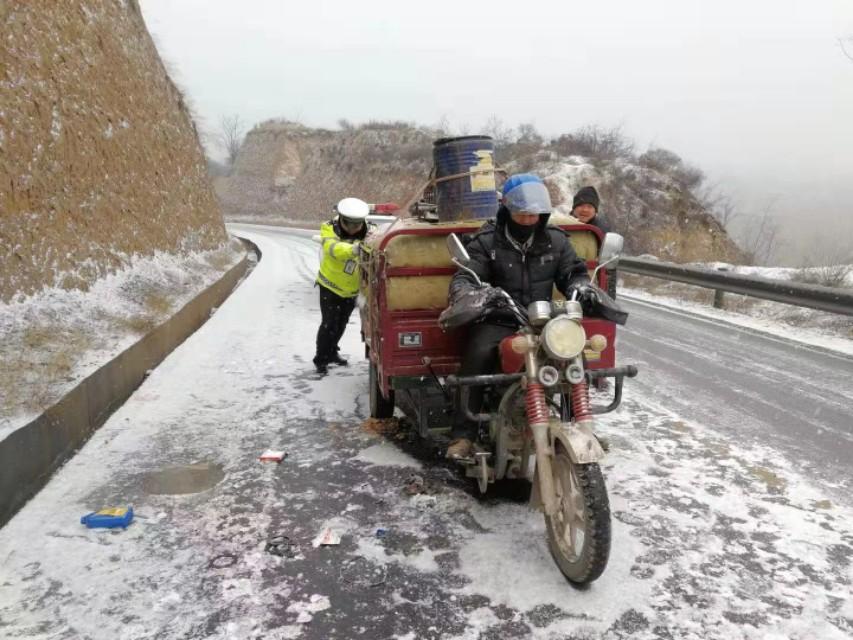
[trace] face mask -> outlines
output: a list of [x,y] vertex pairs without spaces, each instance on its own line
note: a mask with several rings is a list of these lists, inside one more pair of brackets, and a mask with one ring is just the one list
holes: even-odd
[[362,221],[354,221],[347,219],[341,218],[341,225],[343,229],[347,234],[352,235],[356,234],[361,230],[363,223]]
[[530,225],[522,225],[509,218],[507,222],[509,232],[516,241],[523,244],[532,236],[538,224]]

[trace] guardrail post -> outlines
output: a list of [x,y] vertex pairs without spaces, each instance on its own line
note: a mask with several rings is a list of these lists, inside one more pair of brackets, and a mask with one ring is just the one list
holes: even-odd
[[[725,309],[724,300],[724,290],[720,289],[715,289],[713,307],[719,309]],[[718,265],[716,268],[717,271],[726,272],[731,271],[731,265]]]

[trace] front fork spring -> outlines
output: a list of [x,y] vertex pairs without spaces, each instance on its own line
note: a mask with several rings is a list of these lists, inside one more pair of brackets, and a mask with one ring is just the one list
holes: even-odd
[[545,395],[545,391],[543,385],[538,382],[529,382],[526,389],[525,398],[527,416],[530,424],[548,424],[550,414]]
[[587,380],[572,385],[571,392],[571,400],[573,416],[576,422],[582,422],[592,420],[593,415],[591,410],[588,386]]

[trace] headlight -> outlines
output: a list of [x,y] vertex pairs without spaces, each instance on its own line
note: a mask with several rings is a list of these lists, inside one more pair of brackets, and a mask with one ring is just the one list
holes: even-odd
[[550,320],[545,326],[541,334],[543,346],[549,357],[564,360],[572,359],[581,353],[586,343],[586,333],[580,324],[566,316],[562,315]]

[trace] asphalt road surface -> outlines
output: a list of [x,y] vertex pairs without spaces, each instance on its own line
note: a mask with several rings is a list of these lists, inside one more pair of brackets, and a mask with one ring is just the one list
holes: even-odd
[[[766,444],[785,452],[793,464],[810,474],[818,475],[829,484],[837,484],[844,495],[851,491],[853,455],[853,357],[687,313],[635,300],[625,300],[624,304],[630,313],[630,322],[620,334],[619,356],[641,365],[644,374],[636,380],[635,390],[657,400],[666,408],[746,442]],[[792,339],[797,329],[791,328]]]
[[[621,361],[639,363],[642,376],[629,382],[622,409],[601,419],[599,428],[613,443],[604,465],[614,522],[611,562],[601,579],[583,591],[567,585],[547,554],[542,517],[512,495],[477,496],[466,480],[409,439],[405,428],[367,422],[367,371],[355,317],[341,347],[353,363],[316,380],[310,362],[319,314],[318,295],[312,285],[318,249],[305,235],[235,226],[259,244],[264,259],[203,327],[173,353],[31,502],[0,531],[0,638],[191,638],[420,639],[424,638],[661,639],[837,639],[853,637],[851,582],[853,504],[845,491],[850,482],[851,362],[635,304],[619,345]],[[138,517],[126,531],[87,530],[79,517],[99,507],[133,505]],[[282,464],[260,463],[258,457],[269,448],[288,452]],[[313,541],[326,528],[341,538],[338,545],[314,547]]]

